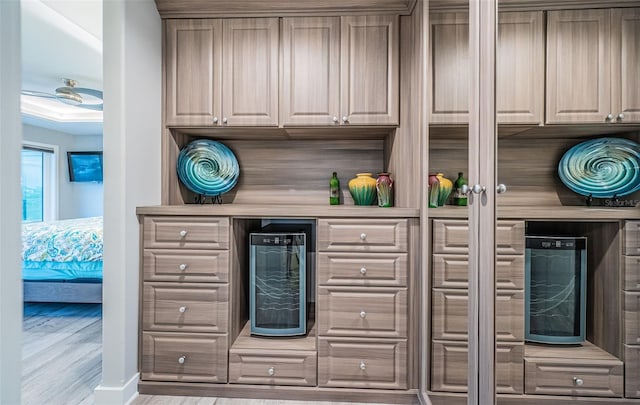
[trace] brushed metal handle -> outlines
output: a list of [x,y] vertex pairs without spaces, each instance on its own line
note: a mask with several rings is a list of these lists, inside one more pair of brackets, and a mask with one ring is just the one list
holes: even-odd
[[187,264],[183,263],[179,265],[179,270],[184,271],[187,269]]
[[180,364],[184,364],[186,360],[186,356],[183,355],[178,358],[178,363]]
[[368,270],[364,267],[363,266],[360,270],[361,275],[366,275],[367,271]]
[[497,194],[502,194],[506,192],[507,190],[507,188],[505,184],[499,184],[496,186],[496,190]]
[[185,230],[181,230],[179,233],[180,237],[183,238],[187,236],[188,232]]
[[360,239],[364,241],[365,240],[366,240],[367,235],[365,234],[367,233],[361,233],[360,235]]
[[360,314],[359,314],[362,319],[365,319],[367,315],[368,314],[364,311],[361,311]]
[[219,120],[218,117],[214,117],[213,119],[213,123],[216,124],[220,121]]
[[619,121],[622,121],[624,118],[625,117],[623,113],[619,113],[617,117],[618,122]]
[[227,117],[223,117],[223,123],[226,124],[227,124],[228,120]]
[[180,314],[181,313],[184,313],[185,312],[187,308],[185,306],[181,306],[179,309]]
[[479,185],[481,184],[477,184],[470,187],[468,185],[464,185],[460,187],[462,188],[460,189],[463,194],[470,194],[472,193],[479,194],[485,191],[486,187]]
[[270,367],[267,371],[267,372],[269,376],[273,376],[275,373],[275,369],[274,367]]
[[584,384],[584,380],[576,376],[574,376],[573,379],[574,385],[578,386],[582,386]]
[[606,120],[609,121],[613,120],[614,117],[612,113],[610,113],[606,116]]
[[364,371],[365,369],[366,371],[366,363],[363,361],[361,361],[359,367],[360,369]]
[[348,122],[348,118],[347,116],[343,116],[342,119],[343,123],[347,123]]
[[333,116],[333,119],[332,119],[334,123],[338,123],[339,121],[338,117],[337,116]]

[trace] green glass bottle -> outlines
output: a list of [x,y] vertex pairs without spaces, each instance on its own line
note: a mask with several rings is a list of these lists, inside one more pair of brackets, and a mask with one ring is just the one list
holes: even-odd
[[329,199],[330,205],[339,205],[340,201],[340,185],[338,177],[336,172],[333,172],[333,174],[330,180],[330,197]]
[[467,185],[467,181],[463,178],[463,172],[459,172],[457,178],[454,183],[454,189],[453,204],[459,206],[467,206],[467,195],[462,192],[462,186]]

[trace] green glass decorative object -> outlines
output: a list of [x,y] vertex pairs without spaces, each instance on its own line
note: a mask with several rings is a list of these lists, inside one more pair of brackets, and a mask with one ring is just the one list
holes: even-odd
[[376,185],[378,204],[379,207],[393,207],[393,181],[390,176],[390,173],[386,172],[381,172],[383,173],[378,173],[378,177],[376,181]]
[[463,178],[463,172],[459,172],[458,177],[455,181],[454,184],[453,205],[462,206],[467,206],[467,195],[461,191],[464,185],[467,185],[467,181]]
[[372,173],[357,173],[355,178],[351,179],[348,184],[349,190],[355,205],[371,205],[375,202],[376,196],[376,180],[372,177]]
[[329,201],[330,205],[339,205],[340,201],[340,183],[336,172],[333,172],[332,176],[330,179],[330,194]]
[[440,190],[440,183],[438,178],[436,174],[429,174],[428,181],[429,192],[429,196],[428,207],[431,208],[438,208],[438,198]]
[[453,189],[453,182],[450,180],[444,177],[443,173],[436,173],[438,178],[440,186],[440,190],[438,196],[438,206],[444,206],[448,199]]

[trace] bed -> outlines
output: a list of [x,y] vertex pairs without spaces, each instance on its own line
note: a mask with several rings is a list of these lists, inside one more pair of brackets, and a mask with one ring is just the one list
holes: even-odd
[[91,217],[48,222],[24,223],[22,227],[22,275],[24,286],[24,302],[61,302],[98,303],[102,302],[103,238],[103,217]]

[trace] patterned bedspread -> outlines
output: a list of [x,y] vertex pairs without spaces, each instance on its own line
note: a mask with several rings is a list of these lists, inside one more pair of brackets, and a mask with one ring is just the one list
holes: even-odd
[[22,261],[85,262],[91,262],[102,261],[103,249],[103,217],[91,217],[89,218],[80,218],[50,222],[24,223],[22,231],[22,242],[23,248]]

